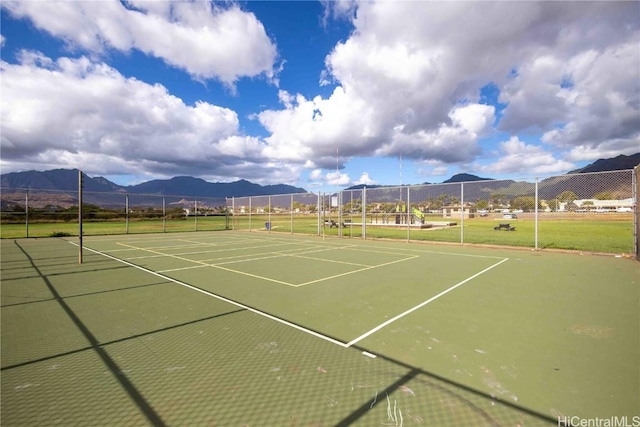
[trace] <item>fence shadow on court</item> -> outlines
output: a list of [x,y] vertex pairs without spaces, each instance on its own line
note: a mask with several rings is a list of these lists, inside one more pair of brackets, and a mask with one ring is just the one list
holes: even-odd
[[[169,319],[160,327],[135,330],[130,326],[111,325],[122,334],[109,340],[100,339],[100,333],[85,321],[72,301],[77,295],[62,296],[56,285],[24,246],[16,241],[15,245],[39,280],[43,282],[53,299],[21,304],[20,310],[27,304],[57,304],[75,330],[61,336],[81,335],[76,344],[39,356],[25,355],[21,361],[10,361],[1,368],[3,379],[2,417],[6,421],[20,419],[24,422],[53,422],[58,419],[47,419],[47,407],[61,397],[52,394],[29,400],[21,399],[65,364],[76,364],[76,376],[84,378],[90,388],[102,386],[107,376],[116,381],[119,387],[98,389],[98,401],[93,403],[93,411],[86,411],[86,396],[77,393],[67,407],[71,413],[53,412],[57,415],[84,425],[90,422],[106,425],[150,424],[155,426],[176,425],[332,425],[339,426],[362,425],[485,425],[496,426],[556,424],[557,420],[508,400],[469,387],[434,373],[382,356],[374,360],[360,355],[365,349],[356,346],[346,349],[292,330],[288,327],[228,304],[221,305],[213,314],[205,316],[195,313],[190,320]],[[144,284],[122,284],[120,288],[88,292],[83,295],[104,298],[135,291],[160,293],[162,283],[155,282]],[[101,268],[88,268],[75,274],[112,274],[117,264],[105,263]],[[132,415],[127,405],[115,406],[108,404],[122,390],[137,413]],[[75,382],[64,382],[69,389],[54,388],[58,393],[74,395]],[[177,380],[174,373],[191,370],[189,380]],[[213,337],[196,343],[187,338],[198,334]],[[190,300],[169,302],[183,307],[182,312],[189,309]],[[163,379],[149,371],[156,365],[162,366]],[[91,352],[100,361],[92,364],[84,361]],[[61,254],[62,258],[75,256],[70,252]],[[158,320],[167,314],[158,312]],[[50,322],[50,328],[61,327]],[[129,353],[134,348],[140,354]]]

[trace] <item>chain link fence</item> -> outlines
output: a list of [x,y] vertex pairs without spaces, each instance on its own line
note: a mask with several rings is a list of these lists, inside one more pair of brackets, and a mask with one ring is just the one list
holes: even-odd
[[[187,196],[172,196],[148,194],[130,194],[83,191],[83,207],[82,211],[83,227],[83,235],[146,233],[178,231],[205,231],[230,229],[230,225],[225,206],[225,199]],[[31,189],[6,189],[2,188],[0,218],[2,225],[2,238],[8,238],[79,235],[78,192]]]
[[637,169],[595,173],[571,174],[540,179],[494,180],[409,186],[367,188],[346,190],[328,194],[299,194],[234,198],[227,199],[227,209],[233,215],[232,229],[329,235],[345,238],[392,239],[459,244],[526,247],[537,250],[553,249],[629,255],[637,252],[637,189]]
[[[638,254],[638,168],[634,170],[561,175],[542,179],[532,178],[353,189],[327,193],[300,193],[264,196],[217,198],[172,195],[83,192],[83,234],[118,234],[151,232],[233,230],[260,231],[367,239],[390,239],[444,243],[525,247],[537,250],[551,249],[620,254]],[[78,234],[78,192],[2,188],[0,217],[3,238],[31,237]]]

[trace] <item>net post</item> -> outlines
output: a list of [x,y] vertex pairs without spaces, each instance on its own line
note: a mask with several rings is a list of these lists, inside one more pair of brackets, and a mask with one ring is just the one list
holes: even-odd
[[83,216],[82,212],[83,198],[83,181],[82,172],[80,169],[78,172],[78,213],[79,235],[79,256],[78,260],[81,265],[83,262]]

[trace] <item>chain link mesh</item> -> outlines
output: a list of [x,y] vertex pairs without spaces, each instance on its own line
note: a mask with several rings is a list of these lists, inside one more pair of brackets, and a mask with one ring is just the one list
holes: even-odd
[[[325,235],[347,238],[386,238],[415,241],[507,246],[629,254],[637,253],[637,197],[634,193],[634,170],[573,174],[543,178],[527,178],[512,180],[487,180],[468,182],[352,189],[331,193],[303,193],[222,198],[166,195],[83,192],[84,234],[109,234],[147,232],[223,230],[227,229]],[[78,192],[29,189],[3,189],[0,217],[3,225],[3,237],[26,237],[42,235],[43,231],[29,228],[29,224],[47,223],[46,232],[66,231],[70,234],[78,233],[72,224],[77,221]]]

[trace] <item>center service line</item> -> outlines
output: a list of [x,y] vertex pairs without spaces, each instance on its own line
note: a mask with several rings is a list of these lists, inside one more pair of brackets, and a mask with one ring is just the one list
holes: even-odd
[[346,347],[349,347],[378,331],[399,319],[421,308],[469,281],[481,275],[499,265],[508,260],[508,258],[505,258],[500,261],[464,280],[454,285],[416,306],[388,320],[353,340],[346,344]]

